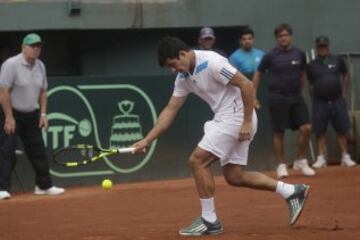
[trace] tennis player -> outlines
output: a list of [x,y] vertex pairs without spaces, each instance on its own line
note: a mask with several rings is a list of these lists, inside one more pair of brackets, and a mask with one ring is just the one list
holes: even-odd
[[309,186],[302,184],[293,185],[274,180],[261,173],[243,171],[247,163],[249,146],[256,132],[257,126],[257,117],[253,107],[253,84],[232,66],[227,59],[212,51],[192,50],[182,40],[172,37],[166,37],[159,41],[158,50],[158,59],[160,66],[169,68],[172,72],[177,74],[173,94],[168,103],[161,113],[157,122],[153,128],[144,139],[134,144],[135,152],[143,152],[149,144],[169,128],[179,110],[184,103],[189,93],[194,93],[208,103],[215,114],[213,119],[204,124],[204,135],[190,156],[189,160],[200,200],[202,211],[201,215],[191,225],[180,230],[180,235],[191,236],[218,234],[223,231],[223,227],[216,214],[214,202],[215,185],[210,166],[213,162],[220,160],[224,176],[229,185],[240,187],[245,187],[276,192],[286,199],[290,212],[290,225],[294,224],[302,211],[308,192]]

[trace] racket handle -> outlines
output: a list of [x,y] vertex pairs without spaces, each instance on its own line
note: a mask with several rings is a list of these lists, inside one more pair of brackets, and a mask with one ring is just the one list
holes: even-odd
[[131,153],[137,148],[133,147],[129,147],[127,148],[119,148],[118,151],[120,153]]

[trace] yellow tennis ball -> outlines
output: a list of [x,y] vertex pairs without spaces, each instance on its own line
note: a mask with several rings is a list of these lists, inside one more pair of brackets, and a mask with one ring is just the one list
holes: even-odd
[[108,179],[104,179],[102,182],[102,188],[106,190],[109,190],[112,186],[113,185],[112,181]]

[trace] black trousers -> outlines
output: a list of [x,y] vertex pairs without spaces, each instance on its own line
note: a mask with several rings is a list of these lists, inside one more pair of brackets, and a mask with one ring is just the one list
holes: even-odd
[[38,187],[42,189],[49,189],[52,185],[52,181],[50,175],[46,152],[42,137],[41,128],[38,127],[40,114],[38,110],[28,113],[24,113],[13,110],[13,114],[16,122],[16,129],[15,134],[7,135],[4,130],[4,126],[5,120],[4,113],[0,110],[0,190],[5,190],[9,191],[11,186],[11,174],[15,166],[16,162],[15,149],[16,151],[16,141],[18,135],[23,143],[25,152],[30,161],[35,172],[35,182]]

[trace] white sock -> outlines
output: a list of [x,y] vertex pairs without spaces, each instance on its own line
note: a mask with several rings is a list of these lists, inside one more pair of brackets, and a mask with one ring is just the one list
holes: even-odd
[[290,196],[295,192],[295,186],[291,184],[283,183],[285,182],[278,181],[277,184],[276,188],[276,192],[280,194],[283,198],[287,199]]
[[325,156],[322,154],[320,155],[319,156],[318,154],[317,159],[321,159],[325,160]]
[[218,219],[217,218],[215,210],[214,202],[214,198],[212,197],[213,198],[201,199],[200,199],[202,210],[202,218],[209,222],[213,223],[214,222]]
[[347,152],[343,152],[345,153],[342,153],[342,159],[347,158],[351,157],[350,156]]

